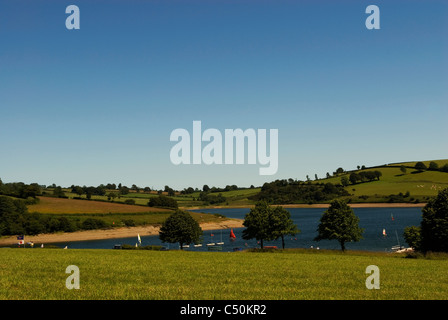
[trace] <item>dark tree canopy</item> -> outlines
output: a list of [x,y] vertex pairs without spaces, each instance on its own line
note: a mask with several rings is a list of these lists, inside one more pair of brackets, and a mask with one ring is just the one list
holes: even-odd
[[243,224],[246,228],[243,232],[243,239],[249,240],[250,239],[255,239],[261,242],[261,247],[263,250],[264,241],[271,241],[280,238],[282,239],[282,247],[285,248],[284,240],[284,236],[289,235],[294,235],[300,232],[300,231],[291,219],[289,211],[279,206],[273,208],[265,201],[259,201],[250,211],[246,216]]
[[435,251],[448,252],[448,188],[447,188],[439,192],[437,196],[429,201],[422,211],[423,212],[421,224],[421,248],[424,252],[431,251]]
[[290,235],[288,236],[293,236],[300,232],[296,224],[294,224],[289,211],[279,206],[278,206],[272,210],[270,219],[271,223],[272,232],[275,239],[281,238],[282,242],[282,248],[285,249],[285,244],[284,237]]
[[264,183],[259,193],[255,195],[248,197],[250,200],[259,201],[266,201],[270,203],[277,204],[304,203],[312,203],[328,201],[340,196],[346,196],[350,194],[344,189],[342,185],[335,185],[331,183],[320,184],[302,183],[294,181],[289,181],[284,179],[282,180],[278,180],[268,183]]
[[270,241],[275,240],[275,236],[271,233],[270,218],[270,207],[267,202],[261,201],[256,203],[255,207],[251,209],[249,213],[245,217],[243,224],[247,228],[243,232],[242,238],[247,240],[254,239],[258,240],[261,244],[261,248],[263,249],[263,241]]
[[203,233],[201,228],[197,221],[188,213],[180,210],[177,210],[167,218],[163,223],[159,233],[159,237],[162,242],[175,243],[179,243],[180,248],[183,249],[183,245],[186,244],[198,243],[201,239]]
[[362,237],[363,229],[359,227],[359,219],[345,201],[341,200],[333,200],[328,210],[325,211],[320,220],[320,223],[318,227],[318,235],[314,241],[318,241],[326,239],[331,240],[338,240],[341,246],[341,250],[345,252],[345,243],[355,241],[359,241]]
[[178,208],[178,204],[177,201],[172,198],[162,195],[160,195],[156,197],[151,197],[148,203],[148,206],[153,207],[172,208],[176,209]]
[[426,165],[422,162],[417,162],[415,165],[415,169],[419,171],[423,171],[427,169]]

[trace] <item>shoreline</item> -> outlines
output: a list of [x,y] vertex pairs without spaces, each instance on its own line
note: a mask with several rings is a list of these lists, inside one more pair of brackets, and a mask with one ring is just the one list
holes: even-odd
[[[425,203],[348,203],[349,206],[353,208],[402,208],[423,207],[427,204]],[[203,207],[199,206],[195,207],[181,207],[178,209],[187,210],[195,210],[218,209],[228,209],[249,208],[253,208],[255,205],[243,205],[239,206],[207,206]],[[280,205],[271,205],[274,206],[280,206],[284,208],[328,208],[331,204],[286,204]]]
[[[32,236],[25,236],[25,244],[32,241],[36,247],[42,244],[73,242],[80,241],[99,240],[121,238],[133,237],[137,238],[137,233],[141,236],[147,236],[158,235],[160,226],[139,226],[135,227],[123,227],[112,229],[103,229],[79,231],[65,233],[43,234]],[[237,219],[229,219],[224,221],[203,223],[200,225],[203,230],[213,230],[235,228],[243,227],[243,220]],[[0,238],[0,246],[16,245],[18,241],[16,236],[9,236],[4,238]]]

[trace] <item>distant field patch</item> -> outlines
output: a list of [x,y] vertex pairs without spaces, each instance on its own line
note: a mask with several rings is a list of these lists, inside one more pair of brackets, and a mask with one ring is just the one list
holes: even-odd
[[28,212],[37,212],[45,214],[96,214],[119,213],[132,213],[155,212],[170,212],[170,210],[164,209],[130,205],[108,202],[69,199],[45,197],[40,197],[40,203],[28,206]]

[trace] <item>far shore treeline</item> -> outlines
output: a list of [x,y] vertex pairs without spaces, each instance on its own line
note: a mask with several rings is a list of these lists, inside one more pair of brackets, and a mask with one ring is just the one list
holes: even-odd
[[[182,207],[208,205],[237,205],[246,204],[253,205],[256,201],[263,200],[276,204],[301,204],[328,203],[335,198],[343,198],[350,203],[365,202],[426,202],[436,193],[420,192],[424,189],[419,189],[417,194],[414,188],[420,184],[427,183],[448,185],[448,160],[437,160],[435,161],[400,163],[369,167],[359,165],[355,170],[345,170],[339,166],[331,175],[328,171],[325,177],[319,177],[316,173],[313,180],[307,175],[305,181],[291,178],[266,182],[260,186],[243,187],[235,185],[227,185],[223,187],[204,185],[200,188],[196,187],[187,187],[181,190],[175,190],[166,184],[164,188],[157,190],[147,186],[127,185],[111,183],[89,186],[72,185],[63,187],[55,184],[49,185],[44,185],[37,183],[26,184],[22,182],[13,182],[3,183],[0,178],[0,194],[27,200],[27,205],[37,201],[37,196],[116,202],[121,203],[176,208],[175,202],[165,199],[157,200],[153,199],[161,195],[170,197]],[[234,200],[247,200],[243,203]]]

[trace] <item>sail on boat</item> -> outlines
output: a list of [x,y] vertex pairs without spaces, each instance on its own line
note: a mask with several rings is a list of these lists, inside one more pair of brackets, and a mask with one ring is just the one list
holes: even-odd
[[229,238],[230,238],[231,241],[235,241],[236,237],[233,231],[233,229],[231,229]]
[[383,227],[382,235],[383,233],[383,236],[387,236],[386,231]]

